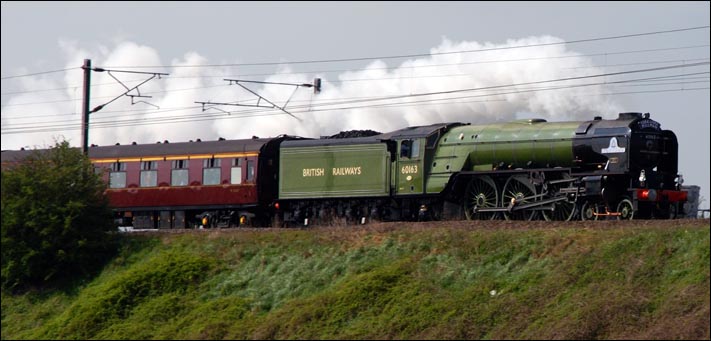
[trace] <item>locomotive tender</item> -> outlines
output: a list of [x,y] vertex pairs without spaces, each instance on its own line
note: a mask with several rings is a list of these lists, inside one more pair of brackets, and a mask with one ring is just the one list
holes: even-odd
[[[89,154],[97,169],[105,169],[104,176],[109,185],[107,195],[118,216],[138,228],[167,228],[235,226],[274,226],[346,223],[364,223],[371,220],[487,219],[544,220],[663,218],[679,217],[687,195],[681,188],[682,178],[677,172],[677,139],[673,132],[661,129],[660,124],[642,113],[621,113],[617,119],[576,122],[547,122],[542,119],[527,119],[504,123],[484,125],[449,123],[407,128],[388,133],[365,137],[338,139],[307,139],[283,135],[276,138],[201,142],[92,147]],[[3,163],[13,158],[11,152],[3,152]]]

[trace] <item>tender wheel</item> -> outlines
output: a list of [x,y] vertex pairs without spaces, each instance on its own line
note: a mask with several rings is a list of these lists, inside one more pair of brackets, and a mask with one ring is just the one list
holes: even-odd
[[634,211],[633,204],[629,199],[626,198],[621,201],[620,202],[617,207],[617,211],[620,215],[616,218],[619,220],[632,220],[634,215]]
[[486,208],[492,208],[498,206],[498,193],[495,182],[488,176],[474,177],[469,183],[465,192],[465,196],[464,207],[467,220],[490,220],[497,219],[499,213],[495,212],[475,212],[475,209]]
[[597,205],[594,203],[589,202],[585,202],[582,207],[580,212],[581,220],[585,221],[590,220],[598,220],[598,216],[595,214],[599,212],[598,211]]
[[[504,187],[502,197],[504,206],[509,205],[514,199],[518,205],[530,202],[527,200],[522,199],[536,194],[534,186],[531,184],[525,176],[514,176],[508,179]],[[530,211],[522,210],[520,211],[504,212],[504,216],[506,220],[533,220],[536,215],[536,211]]]

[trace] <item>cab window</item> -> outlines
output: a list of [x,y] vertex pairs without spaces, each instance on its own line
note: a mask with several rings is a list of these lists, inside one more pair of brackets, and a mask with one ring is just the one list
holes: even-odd
[[426,148],[435,148],[437,142],[439,137],[439,133],[434,133],[427,137],[426,142]]
[[411,143],[411,158],[418,158],[419,156],[420,141],[418,140],[412,140]]
[[420,140],[403,140],[401,143],[400,158],[418,158],[419,156]]
[[409,158],[411,154],[411,152],[412,140],[403,140],[401,143],[400,157],[403,158]]

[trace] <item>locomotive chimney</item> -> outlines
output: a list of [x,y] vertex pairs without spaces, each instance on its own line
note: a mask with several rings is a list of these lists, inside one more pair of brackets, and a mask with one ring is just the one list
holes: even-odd
[[618,119],[633,119],[642,118],[642,114],[638,112],[627,112],[625,113],[619,113]]

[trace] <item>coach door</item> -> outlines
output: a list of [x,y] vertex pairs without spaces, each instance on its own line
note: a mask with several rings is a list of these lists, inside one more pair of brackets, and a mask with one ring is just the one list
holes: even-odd
[[424,139],[406,139],[398,141],[398,159],[396,171],[397,195],[419,194],[423,194],[423,173],[424,145]]

